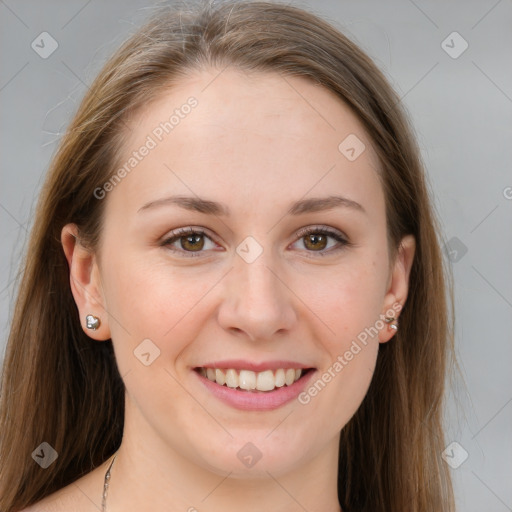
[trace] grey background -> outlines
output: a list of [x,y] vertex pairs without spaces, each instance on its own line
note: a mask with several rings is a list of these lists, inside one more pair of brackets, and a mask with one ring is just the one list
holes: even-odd
[[[512,511],[512,379],[510,369],[512,362],[512,172],[512,71],[509,58],[512,53],[512,6],[510,0],[458,1],[310,0],[290,3],[308,8],[328,19],[371,55],[400,94],[415,127],[443,231],[443,239],[450,247],[455,281],[456,341],[463,379],[455,378],[451,388],[446,413],[448,440],[460,443],[453,453],[456,459],[466,451],[469,458],[452,471],[459,511]],[[65,128],[89,84],[106,59],[151,12],[155,4],[147,1],[28,1],[0,0],[0,43],[2,62],[0,73],[0,139],[2,162],[0,197],[0,302],[0,358],[4,353],[15,291],[13,282],[32,222],[35,201],[50,159]],[[59,48],[46,59],[41,58],[30,45],[43,30],[51,34]],[[456,30],[470,46],[457,58],[450,57],[440,44]],[[447,39],[452,52],[462,48],[460,39]]]

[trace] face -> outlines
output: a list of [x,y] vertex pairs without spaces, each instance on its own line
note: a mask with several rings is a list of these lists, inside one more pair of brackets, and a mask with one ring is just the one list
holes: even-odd
[[394,333],[382,320],[405,302],[412,249],[389,262],[384,197],[378,174],[380,165],[362,125],[343,102],[329,91],[303,78],[212,69],[194,72],[135,117],[119,167],[120,179],[97,193],[106,206],[100,246],[87,285],[97,300],[77,297],[82,319],[92,309],[103,321],[98,332],[85,331],[98,340],[112,338],[119,369],[127,390],[125,436],[137,437],[157,453],[167,453],[212,471],[233,476],[279,474],[334,452],[339,433],[360,406],[373,376],[379,344],[388,341]]

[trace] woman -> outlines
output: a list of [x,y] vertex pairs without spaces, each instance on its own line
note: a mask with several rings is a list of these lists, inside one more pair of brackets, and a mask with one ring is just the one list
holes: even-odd
[[39,203],[6,352],[1,393],[0,508],[3,512],[65,510],[204,510],[413,511],[454,511],[450,474],[441,457],[445,444],[441,422],[445,375],[453,350],[453,331],[445,295],[447,285],[433,212],[417,148],[397,96],[369,58],[332,26],[299,8],[260,2],[229,2],[188,11],[163,10],[126,42],[101,70],[71,123],[54,158]]

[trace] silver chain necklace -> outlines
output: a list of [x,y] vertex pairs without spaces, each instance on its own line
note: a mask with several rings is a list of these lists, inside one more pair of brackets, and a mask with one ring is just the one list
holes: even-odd
[[111,469],[117,456],[117,452],[116,452],[110,465],[107,470],[105,474],[104,483],[104,488],[102,498],[102,512],[106,512],[106,503],[108,491],[109,483],[111,476]]

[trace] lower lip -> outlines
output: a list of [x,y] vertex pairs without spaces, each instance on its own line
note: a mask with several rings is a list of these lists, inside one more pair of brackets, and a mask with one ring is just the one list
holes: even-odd
[[272,391],[265,392],[257,391],[244,391],[217,384],[193,370],[193,372],[200,380],[205,387],[216,397],[226,404],[238,409],[250,411],[263,411],[276,409],[297,398],[311,379],[316,370],[311,369],[301,378],[289,386],[285,385]]

